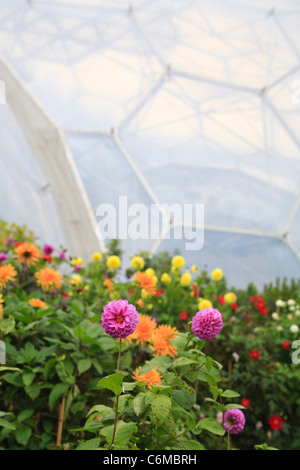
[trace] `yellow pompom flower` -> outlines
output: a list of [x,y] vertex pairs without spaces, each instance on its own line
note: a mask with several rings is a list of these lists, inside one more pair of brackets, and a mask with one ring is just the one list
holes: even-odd
[[233,304],[231,303],[236,303],[237,299],[236,293],[235,295],[233,292],[229,292],[225,294],[224,297],[225,302],[228,303]]
[[139,271],[143,269],[145,265],[145,262],[143,258],[139,256],[134,256],[131,260],[131,265],[133,268],[134,269]]
[[196,274],[200,273],[199,272],[199,270],[197,266],[196,265],[192,265],[191,270]]
[[141,297],[144,299],[148,298],[149,296],[145,288],[142,288],[141,291]]
[[82,258],[78,257],[77,258],[73,258],[71,262],[72,265],[75,266],[79,265],[83,265],[83,261]]
[[119,256],[115,255],[111,255],[107,260],[107,267],[111,269],[117,269],[119,268],[121,264],[121,260]]
[[192,278],[192,277],[189,271],[187,269],[186,272],[182,274],[180,279],[180,283],[183,287],[187,287],[191,284]]
[[94,262],[99,262],[102,258],[102,254],[98,252],[94,252],[96,253],[93,253],[92,258]]
[[165,284],[169,284],[171,281],[171,276],[167,273],[163,273],[160,280],[161,280],[161,282]]
[[206,308],[212,308],[213,306],[212,302],[210,300],[206,299],[199,298],[198,301],[198,306],[199,310],[204,310]]
[[182,256],[178,255],[178,256],[173,257],[172,261],[172,265],[174,268],[181,269],[185,264],[185,260]]
[[75,273],[72,277],[71,282],[71,284],[77,285],[77,286],[81,284],[82,280],[82,277],[80,275],[76,274]]
[[153,268],[147,268],[145,272],[145,275],[146,273],[149,277],[154,278],[155,276],[155,272]]
[[223,272],[221,268],[217,268],[213,270],[211,274],[211,278],[215,281],[217,281],[221,280],[223,276]]

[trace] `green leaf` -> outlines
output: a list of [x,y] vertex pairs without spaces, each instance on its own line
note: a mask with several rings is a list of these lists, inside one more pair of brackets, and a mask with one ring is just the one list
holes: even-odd
[[197,424],[197,429],[203,429],[208,431],[214,434],[219,436],[223,436],[225,433],[225,431],[222,425],[214,418],[204,418]]
[[179,367],[192,364],[198,364],[198,362],[194,360],[190,359],[186,357],[180,357],[174,361],[173,366],[174,367]]
[[[114,447],[122,447],[126,445],[130,440],[133,434],[137,431],[137,427],[135,423],[126,423],[123,421],[118,421],[116,431],[114,443]],[[114,425],[112,425],[102,429],[100,432],[105,438],[109,445],[112,441]]]
[[220,411],[225,412],[227,409],[227,407],[221,404],[215,400],[210,398],[205,398],[205,401],[214,403],[218,407]]
[[72,311],[80,318],[82,318],[84,313],[84,307],[81,302],[79,302],[76,298],[72,303]]
[[229,405],[225,405],[226,410],[235,409],[245,409],[245,407],[239,404],[227,404]]
[[34,414],[34,410],[32,409],[28,409],[20,412],[17,417],[17,421],[20,422],[24,421],[29,418]]
[[35,377],[35,373],[27,371],[24,371],[22,375],[23,382],[25,386],[26,386],[30,385],[33,381]]
[[61,395],[62,396],[67,390],[69,385],[60,383],[58,384],[56,384],[51,391],[49,397],[49,406],[51,411],[52,411],[55,404]]
[[15,320],[12,316],[8,316],[10,317],[4,319],[4,318],[0,320],[0,336],[2,337],[6,335],[12,331],[14,329],[15,325]]
[[151,406],[151,413],[150,418],[152,423],[157,426],[162,425],[164,421],[167,417],[169,415],[172,404],[171,398],[165,395],[159,394],[155,396]]
[[29,397],[33,400],[34,400],[39,396],[41,388],[40,387],[38,384],[32,384],[30,385],[25,387],[25,390]]
[[107,406],[103,405],[95,405],[89,410],[88,415],[89,416],[93,414],[94,415],[100,416],[102,418],[114,413],[114,410],[111,408]]
[[14,430],[16,429],[16,425],[13,423],[6,420],[7,419],[0,418],[0,426],[8,429]]
[[117,396],[121,394],[122,390],[123,378],[123,374],[121,373],[116,373],[105,377],[100,380],[97,384],[98,387],[102,387],[110,390]]
[[125,392],[134,390],[136,388],[137,384],[133,382],[123,382],[123,384]]
[[194,440],[184,440],[186,441],[181,441],[179,444],[174,447],[172,447],[172,449],[177,450],[205,450],[204,446],[199,442]]
[[170,395],[172,392],[172,388],[171,386],[157,385],[153,385],[151,391],[154,394],[161,393],[159,394]]
[[15,437],[18,443],[23,446],[26,446],[30,437],[31,437],[32,431],[30,427],[22,423],[20,423],[17,428],[16,432],[15,433]]
[[77,446],[76,450],[92,450],[97,448],[98,447],[99,447],[100,442],[100,438],[93,438],[81,443]]
[[134,398],[133,403],[133,408],[136,415],[138,416],[145,410],[147,405],[146,406],[145,399],[146,393],[140,393]]
[[7,367],[3,366],[3,368],[1,365],[0,370],[0,372],[8,370],[11,370],[21,372],[21,369],[13,367]]
[[240,394],[232,390],[228,390],[230,389],[226,390],[221,394],[222,397],[229,398],[239,397],[240,395]]
[[21,376],[19,372],[14,372],[12,373],[8,373],[1,377],[4,380],[13,385],[17,387],[21,387],[23,386],[22,375]]
[[80,375],[85,372],[91,367],[92,363],[91,359],[87,358],[86,359],[82,359],[78,361],[77,367]]

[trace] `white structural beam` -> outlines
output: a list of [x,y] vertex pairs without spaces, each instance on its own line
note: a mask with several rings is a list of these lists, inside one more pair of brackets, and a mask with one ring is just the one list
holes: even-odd
[[0,79],[4,81],[6,88],[6,100],[21,128],[30,146],[52,189],[72,256],[81,256],[85,261],[89,260],[92,253],[99,250],[105,252],[105,246],[98,233],[96,221],[87,196],[62,132],[26,88],[20,79],[11,68],[4,58],[0,56]]

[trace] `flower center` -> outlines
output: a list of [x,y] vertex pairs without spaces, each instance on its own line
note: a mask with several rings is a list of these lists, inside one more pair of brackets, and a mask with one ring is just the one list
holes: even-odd
[[116,320],[117,323],[121,323],[123,320],[123,319],[122,315],[118,314],[120,315],[117,315]]

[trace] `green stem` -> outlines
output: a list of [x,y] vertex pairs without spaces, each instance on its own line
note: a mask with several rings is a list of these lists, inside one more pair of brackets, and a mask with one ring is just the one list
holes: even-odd
[[228,434],[227,432],[228,436],[228,449],[226,450],[230,450],[230,433],[228,428]]
[[[113,448],[114,444],[115,437],[117,424],[118,418],[118,411],[119,395],[117,395],[116,400],[115,418],[114,423],[114,428],[113,432],[112,441],[110,448],[110,450]],[[119,372],[120,362],[121,352],[122,342],[122,338],[120,338],[119,349],[118,359],[117,364],[117,373]]]
[[189,373],[192,372],[199,370],[203,367],[205,363],[202,364],[198,367],[197,368],[193,368],[183,373],[180,377],[182,378]]

